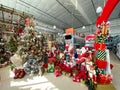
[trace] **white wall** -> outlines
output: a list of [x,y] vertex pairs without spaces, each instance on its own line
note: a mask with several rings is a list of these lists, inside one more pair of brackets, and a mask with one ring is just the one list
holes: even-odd
[[[119,18],[117,19],[111,20],[110,23],[110,30],[109,31],[111,35],[113,35],[120,34],[120,19]],[[95,24],[94,25],[86,26],[86,28],[84,29],[81,28],[83,27],[75,29],[76,32],[84,33],[85,34],[89,34],[94,33],[96,29]]]

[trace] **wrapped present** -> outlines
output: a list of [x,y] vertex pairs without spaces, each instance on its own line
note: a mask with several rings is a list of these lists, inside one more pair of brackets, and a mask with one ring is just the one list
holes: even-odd
[[104,35],[100,34],[99,34],[95,36],[95,41],[98,43],[104,43],[106,39],[106,37]]
[[107,65],[107,61],[105,61],[97,59],[96,62],[97,67],[101,69],[106,69]]
[[76,76],[72,76],[73,83],[74,82],[80,82],[80,78],[79,75],[74,75]]
[[103,69],[101,69],[97,67],[95,67],[96,75],[101,74],[99,73],[104,74],[105,74],[105,70]]
[[14,74],[14,79],[21,78],[23,78],[25,76],[25,72],[24,69],[15,69],[13,70]]
[[106,60],[106,52],[104,51],[99,51],[101,50],[97,51],[96,52],[96,58],[102,60]]
[[106,35],[108,34],[108,25],[106,24],[105,23],[102,27],[101,34]]
[[10,61],[16,66],[22,66],[23,62],[22,57],[17,53],[15,54],[11,57],[10,56]]
[[112,80],[112,79],[111,75],[107,74],[99,74],[98,77],[98,83],[101,84],[110,84]]
[[54,71],[54,63],[50,64],[49,62],[48,65],[47,72],[49,73],[53,73]]
[[62,72],[60,67],[58,66],[56,66],[54,70],[54,75],[57,77],[62,75]]
[[26,74],[32,74],[30,73],[35,74],[37,74],[39,71],[40,62],[39,64],[38,61],[34,59],[29,59],[23,66],[24,69]]
[[99,43],[94,43],[94,48],[97,50],[103,50],[101,51],[105,50],[106,46],[106,44],[102,43],[103,44]]
[[48,58],[48,61],[51,65],[51,63],[56,62],[56,58],[52,57],[50,58]]

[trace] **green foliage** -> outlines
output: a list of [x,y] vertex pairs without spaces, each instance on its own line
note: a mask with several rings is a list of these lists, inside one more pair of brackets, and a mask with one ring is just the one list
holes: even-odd
[[10,37],[10,39],[8,43],[9,48],[11,52],[13,52],[17,51],[17,41],[15,41],[13,37]]
[[57,66],[54,68],[59,69],[60,69],[60,66]]
[[0,56],[0,63],[3,63],[4,61],[4,57],[2,56]]
[[11,71],[16,67],[14,65],[10,65],[9,67]]
[[78,73],[78,70],[71,70],[73,71],[71,72]]
[[99,43],[105,43],[106,37],[104,35],[100,34],[96,36],[96,42]]

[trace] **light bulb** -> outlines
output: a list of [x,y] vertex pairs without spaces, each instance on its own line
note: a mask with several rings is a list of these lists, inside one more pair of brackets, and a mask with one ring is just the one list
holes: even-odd
[[98,8],[97,6],[96,13],[101,13],[102,11],[102,7],[100,5]]
[[54,24],[53,29],[56,29],[56,26]]
[[85,26],[83,26],[82,29],[85,29]]

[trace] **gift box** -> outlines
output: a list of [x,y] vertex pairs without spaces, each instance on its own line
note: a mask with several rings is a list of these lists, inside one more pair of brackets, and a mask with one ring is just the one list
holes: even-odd
[[112,79],[111,75],[107,74],[100,74],[99,73],[97,82],[100,84],[110,84],[112,80]]
[[101,34],[106,35],[108,34],[108,25],[104,24],[102,27],[102,29]]
[[104,51],[99,51],[101,50],[97,51],[96,52],[96,58],[102,60],[106,60],[106,52]]
[[49,73],[53,73],[54,71],[54,63],[50,64],[49,62],[48,65],[47,72]]
[[51,63],[56,62],[56,58],[52,57],[50,58],[48,58],[48,62]]
[[74,75],[76,76],[72,76],[73,83],[74,82],[80,82],[80,78],[79,75]]
[[105,43],[106,37],[104,35],[100,34],[99,34],[95,36],[95,41],[98,43]]
[[101,69],[97,67],[95,68],[96,74],[97,75],[101,73],[101,74],[105,74],[105,70],[103,69]]
[[54,70],[54,75],[57,77],[62,75],[62,72],[59,66],[59,68],[56,67]]
[[116,90],[114,86],[112,85],[114,84],[109,84],[105,85],[101,84],[96,84],[98,85],[94,85],[95,89],[96,90]]
[[94,43],[94,48],[97,50],[102,50],[102,51],[106,49],[106,44],[102,43],[103,44],[99,43]]
[[98,68],[102,69],[106,69],[107,65],[107,61],[105,61],[97,59],[96,62],[96,66],[97,64]]
[[24,69],[26,74],[31,74],[32,71],[32,75],[34,73],[35,74],[39,72],[39,67],[40,65],[37,60],[33,59],[29,59],[23,66]]

